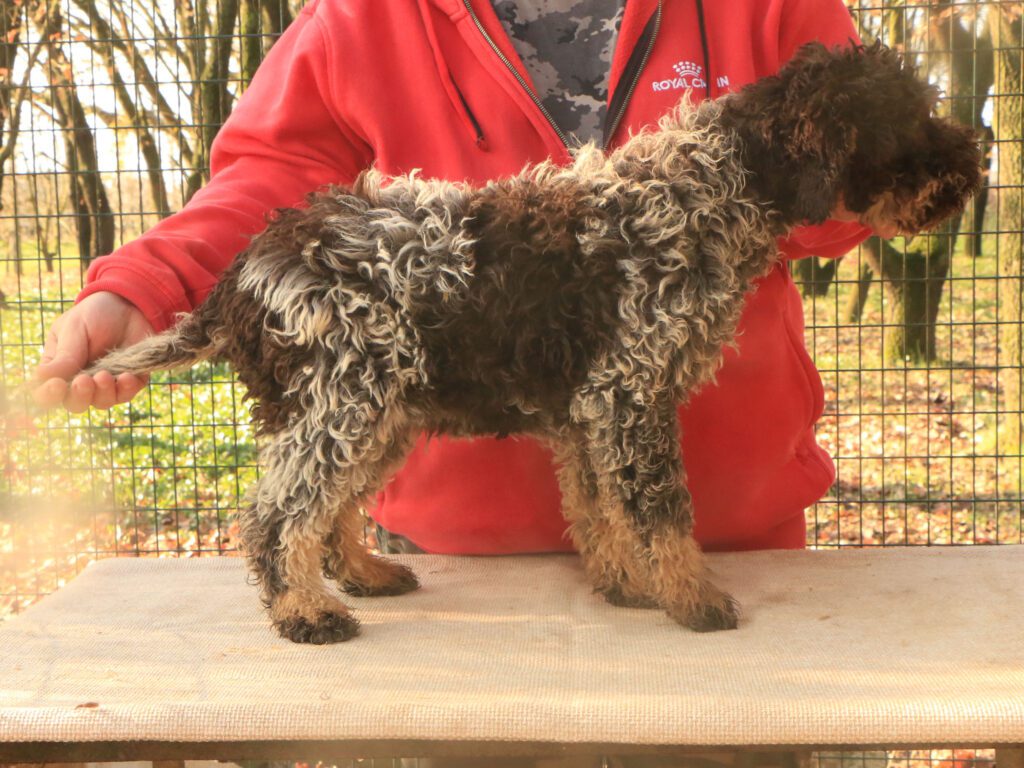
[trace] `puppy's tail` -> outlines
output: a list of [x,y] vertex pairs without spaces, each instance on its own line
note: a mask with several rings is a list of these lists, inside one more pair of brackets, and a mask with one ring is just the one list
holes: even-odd
[[90,375],[106,370],[115,376],[122,373],[145,374],[156,371],[186,368],[216,355],[220,347],[214,336],[223,338],[223,334],[213,334],[220,327],[212,302],[207,301],[192,313],[184,316],[175,326],[161,333],[149,337],[127,348],[113,350],[97,361],[84,372]]

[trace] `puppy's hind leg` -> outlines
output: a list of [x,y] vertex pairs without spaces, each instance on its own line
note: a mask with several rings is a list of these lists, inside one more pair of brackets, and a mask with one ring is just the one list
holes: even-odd
[[324,644],[346,640],[358,634],[359,623],[336,594],[329,591],[321,576],[322,540],[330,526],[338,478],[336,468],[320,454],[325,449],[330,457],[330,447],[321,440],[310,440],[312,429],[303,421],[287,432],[275,436],[260,453],[264,470],[249,505],[239,517],[241,544],[248,560],[252,576],[260,588],[261,599],[270,612],[273,625],[282,636],[297,642]]
[[[261,454],[265,470],[258,485],[253,502],[240,518],[242,544],[274,625],[280,634],[296,642],[320,644],[347,640],[359,632],[359,624],[334,590],[329,589],[322,576],[325,554],[324,542],[339,530],[354,530],[359,509],[353,500],[378,487],[381,481],[374,473],[379,455],[389,450],[380,410],[367,403],[349,403],[328,416],[307,413],[273,438]],[[359,536],[345,552],[356,552],[363,542]],[[346,520],[335,520],[339,509]]]
[[359,597],[382,596],[397,596],[419,588],[418,580],[411,568],[387,558],[369,553],[363,541],[364,518],[356,506],[356,511],[342,510],[335,519],[335,528],[325,541],[324,574],[327,578],[336,580],[347,593]]
[[373,555],[368,551],[365,542],[365,520],[360,511],[360,503],[378,491],[406,457],[415,439],[413,431],[396,429],[397,435],[393,440],[382,439],[377,442],[378,454],[372,458],[368,457],[362,468],[366,477],[376,479],[376,483],[363,489],[362,496],[342,501],[334,520],[333,528],[324,541],[323,573],[326,577],[337,581],[347,593],[357,596],[385,596],[400,595],[418,588],[419,582],[410,568],[387,558]]
[[[632,535],[623,538],[612,535],[612,524],[599,503],[598,479],[587,453],[587,442],[579,431],[570,429],[552,438],[552,449],[555,454],[558,478],[562,499],[562,514],[570,524],[569,531],[575,546],[580,553],[590,582],[598,593],[602,594],[608,602],[619,607],[648,608],[657,607],[657,603],[643,591],[643,585],[622,568],[621,564],[632,562],[629,556],[634,544]],[[611,558],[605,550],[609,546],[620,550]],[[620,525],[619,529],[628,530],[627,526]]]
[[595,584],[612,602],[638,606],[652,602],[664,608],[674,620],[698,632],[736,628],[739,614],[734,600],[710,582],[700,549],[692,536],[692,504],[686,485],[679,444],[679,428],[674,405],[668,400],[650,402],[611,386],[581,395],[574,407],[574,416],[582,422],[585,448],[596,482],[594,518],[585,528],[578,526],[577,545]]

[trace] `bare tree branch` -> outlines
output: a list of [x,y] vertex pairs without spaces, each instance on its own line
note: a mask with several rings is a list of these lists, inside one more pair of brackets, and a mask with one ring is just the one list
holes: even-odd
[[157,78],[146,64],[144,57],[140,55],[136,45],[127,43],[126,39],[130,37],[128,20],[120,3],[114,1],[110,6],[120,25],[120,32],[114,32],[100,14],[96,13],[97,25],[107,30],[107,35],[125,58],[135,78],[135,83],[142,86],[155,105],[159,116],[162,130],[170,131],[177,142],[183,158],[187,164],[192,164],[193,150],[182,122],[181,116],[176,113],[167,101],[157,82]]
[[[0,53],[2,82],[0,82],[0,135],[7,125],[6,141],[0,148],[0,210],[3,209],[2,193],[3,171],[6,162],[11,158],[19,136],[22,109],[31,94],[30,83],[31,74],[44,47],[45,41],[39,41],[30,52],[22,82],[16,90],[11,84],[20,34],[20,6],[13,5],[4,9],[2,18],[4,23],[2,31],[4,40]],[[11,10],[18,11],[8,15]]]
[[220,0],[215,27],[212,36],[212,50],[208,52],[205,65],[199,78],[198,88],[193,95],[195,114],[200,127],[200,148],[196,158],[195,172],[189,181],[187,192],[189,199],[209,176],[209,154],[214,138],[231,111],[232,99],[228,88],[232,35],[238,16],[238,0]]
[[63,130],[72,186],[72,199],[77,216],[79,255],[83,262],[89,262],[93,257],[110,252],[114,245],[114,217],[105,188],[100,177],[96,143],[84,109],[78,95],[72,66],[60,44],[64,22],[59,0],[39,1],[32,5],[32,18],[43,40],[47,42],[47,75],[50,87],[48,96],[57,118],[57,123]]
[[162,218],[171,213],[162,171],[162,162],[146,110],[138,108],[118,69],[114,50],[122,50],[135,64],[136,79],[148,77],[148,69],[137,64],[141,61],[133,46],[130,50],[122,38],[116,38],[110,26],[98,11],[94,0],[76,0],[79,6],[89,17],[93,40],[102,40],[106,42],[91,45],[105,60],[107,70],[119,104],[133,129],[146,164],[151,196],[154,208]]
[[20,117],[22,108],[32,91],[29,83],[32,70],[37,64],[40,54],[45,46],[45,41],[40,41],[33,48],[26,66],[26,70],[21,85],[16,89],[11,89],[15,93],[13,100],[14,106],[10,113],[7,141],[0,151],[0,168],[12,155],[20,130]]

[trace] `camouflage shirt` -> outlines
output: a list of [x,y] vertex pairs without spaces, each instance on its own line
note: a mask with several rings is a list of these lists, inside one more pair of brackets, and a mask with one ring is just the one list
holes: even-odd
[[602,126],[607,107],[609,73],[625,0],[494,0],[494,8],[532,80],[538,96],[554,121],[570,141],[601,141]]

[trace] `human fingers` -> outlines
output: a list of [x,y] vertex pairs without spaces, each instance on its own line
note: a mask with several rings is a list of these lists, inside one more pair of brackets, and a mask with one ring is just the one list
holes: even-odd
[[94,389],[90,404],[94,407],[100,409],[108,409],[114,406],[117,402],[116,380],[114,376],[107,371],[99,371],[93,377]]
[[79,413],[91,406],[102,409],[106,409],[129,401],[149,384],[149,377],[126,373],[115,377],[102,370],[93,377],[82,375],[69,382],[59,378],[50,379],[37,386],[33,392],[35,402],[42,407],[47,409],[63,405],[71,412]]
[[96,384],[92,376],[81,374],[74,377],[69,386],[63,402],[64,407],[71,413],[81,413],[87,410],[93,401],[96,389]]
[[72,318],[69,323],[66,316],[61,316],[54,324],[48,332],[41,360],[33,375],[36,385],[32,391],[34,401],[43,408],[52,408],[61,405],[69,395],[69,381],[75,373],[81,369],[87,354],[87,342],[83,326]]
[[116,377],[115,382],[116,391],[115,402],[120,403],[128,402],[149,383],[149,376],[140,376],[129,373],[124,373]]
[[34,378],[38,382],[45,382],[57,378],[67,381],[83,368],[87,361],[89,342],[85,325],[75,313],[71,312],[58,319],[48,333],[41,360],[36,369]]
[[55,377],[46,380],[34,387],[32,394],[33,398],[37,405],[45,409],[53,408],[62,404],[68,391],[68,382],[63,379]]

